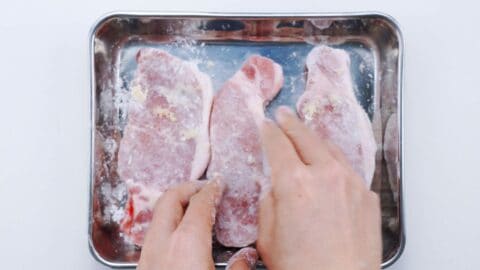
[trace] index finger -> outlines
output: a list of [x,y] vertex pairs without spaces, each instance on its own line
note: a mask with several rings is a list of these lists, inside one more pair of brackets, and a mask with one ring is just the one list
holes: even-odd
[[[281,174],[284,172],[290,171],[292,167],[300,166],[304,164],[300,160],[296,151],[290,140],[278,126],[270,120],[267,119],[263,121],[260,129],[261,131],[261,138],[264,152],[266,156],[272,174]],[[273,182],[273,184],[275,187],[278,183]],[[275,181],[279,179],[272,179],[272,181]]]
[[289,108],[282,106],[276,112],[276,118],[280,127],[287,135],[293,143],[303,161],[308,165],[320,160],[328,158],[328,151],[326,145],[323,144],[316,134],[300,121]]
[[276,112],[276,118],[279,125],[294,145],[302,160],[305,164],[310,165],[315,163],[320,165],[329,164],[332,159],[334,159],[344,164],[344,161],[342,155],[332,149],[327,141],[323,140],[308,127],[294,114],[292,110],[282,105]]

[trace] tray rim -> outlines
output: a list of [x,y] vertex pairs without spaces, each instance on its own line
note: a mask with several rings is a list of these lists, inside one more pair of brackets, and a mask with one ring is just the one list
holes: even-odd
[[[89,104],[90,124],[89,131],[90,135],[89,176],[88,225],[88,247],[91,254],[95,260],[104,265],[113,268],[135,268],[138,263],[121,263],[109,261],[101,256],[96,249],[93,243],[92,233],[93,227],[93,207],[94,181],[94,171],[95,121],[95,72],[94,65],[95,56],[94,43],[96,34],[101,25],[111,18],[132,16],[141,17],[148,17],[213,18],[295,18],[325,18],[348,17],[369,17],[376,16],[388,22],[394,30],[399,42],[398,53],[397,99],[398,109],[397,114],[399,130],[399,151],[400,155],[399,162],[400,170],[399,193],[399,217],[400,239],[399,247],[394,255],[388,260],[381,263],[381,268],[384,269],[395,263],[403,253],[406,243],[404,205],[403,204],[405,175],[404,170],[404,162],[405,158],[404,147],[404,104],[403,96],[404,74],[405,40],[399,23],[394,17],[386,13],[377,11],[343,12],[228,12],[200,12],[178,11],[113,11],[104,14],[95,20],[89,31],[90,91],[90,100]],[[227,263],[217,263],[214,265],[224,267]]]

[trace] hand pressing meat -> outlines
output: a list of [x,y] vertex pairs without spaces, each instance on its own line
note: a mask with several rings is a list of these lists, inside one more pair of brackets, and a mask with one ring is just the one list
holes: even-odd
[[137,55],[137,67],[133,81],[130,86],[131,97],[128,112],[128,123],[125,128],[119,149],[118,158],[118,172],[121,178],[128,185],[128,201],[126,206],[125,215],[120,227],[121,231],[126,239],[137,245],[142,246],[145,231],[152,216],[152,209],[156,199],[169,188],[187,180],[197,180],[205,171],[209,158],[209,138],[208,133],[209,119],[212,101],[212,89],[210,78],[199,70],[193,63],[180,59],[162,50],[147,48],[139,51]]
[[[146,235],[137,270],[160,270],[164,269],[187,270],[197,269],[202,270],[214,270],[215,268],[212,256],[212,227],[215,221],[216,209],[225,187],[221,179],[217,178],[211,181],[190,181],[170,189],[157,201],[150,226]],[[258,256],[255,249],[249,247],[242,249],[233,255],[226,266],[228,270],[247,270],[254,269]]]
[[301,122],[290,109],[281,106],[276,115],[278,126],[270,121],[265,121],[261,130],[261,136],[271,171],[272,188],[260,202],[259,219],[259,234],[256,246],[262,260],[269,270],[298,269],[306,270],[311,269],[333,270],[344,269],[367,270],[380,269],[381,257],[381,240],[379,200],[377,195],[367,189],[361,176],[357,173],[341,150],[327,140],[319,138],[317,134]]
[[154,210],[153,217],[146,235],[137,270],[161,270],[165,269],[184,270],[198,269],[203,270],[214,270],[215,268],[212,256],[212,227],[214,223],[215,210],[223,191],[223,186],[220,179],[214,179],[205,184],[206,181],[192,181],[184,183],[166,192],[157,202]]
[[311,51],[307,57],[306,64],[308,72],[305,92],[300,98],[297,104],[297,110],[301,119],[313,130],[318,134],[320,139],[327,139],[341,150],[356,173],[362,177],[367,187],[370,187],[375,169],[375,162],[376,144],[373,133],[371,123],[367,115],[356,99],[354,94],[350,72],[350,60],[348,55],[345,51],[324,46],[318,46]]
[[265,119],[264,109],[268,102],[274,98],[283,84],[282,67],[268,58],[260,56],[250,56],[238,72],[223,85],[214,99],[212,111],[210,131],[212,150],[212,156],[207,172],[209,179],[219,175],[226,181],[226,191],[219,208],[215,230],[217,240],[226,247],[244,247],[254,242],[257,237],[257,220],[258,198],[261,190],[257,182],[269,181],[264,173],[263,155],[259,132],[259,124]]
[[[298,119],[289,109],[281,108],[277,113],[278,126],[269,120],[261,125],[261,137],[271,171],[272,186],[270,190],[266,190],[260,204],[257,248],[265,265],[270,270],[312,269],[333,270],[369,270],[380,269],[381,253],[380,214],[378,196],[366,188],[360,176],[356,173],[340,150],[329,142],[321,139]],[[212,227],[215,215],[215,207],[221,196],[223,188],[220,180],[213,180],[201,188],[202,182],[188,182],[166,192],[157,203],[149,230],[146,236],[139,263],[138,270],[151,270],[172,269],[181,270],[200,269],[215,270],[212,255]],[[230,270],[251,270],[257,255],[253,248],[246,248],[241,250],[232,257],[228,265]]]
[[[268,270],[298,269],[355,270],[380,269],[381,253],[380,214],[378,196],[366,188],[361,178],[353,169],[340,149],[325,140],[319,139],[317,135],[306,126],[288,108],[280,108],[277,113],[278,126],[267,119],[261,125],[261,138],[271,172],[272,185],[270,190],[266,190],[260,204],[257,248]],[[146,236],[139,263],[138,270],[182,269],[215,269],[211,253],[212,245],[212,227],[215,220],[215,208],[221,197],[225,186],[217,179],[206,184],[195,181],[185,183],[166,192],[157,202],[150,228]],[[241,250],[230,259],[228,266],[230,270],[247,270],[252,268],[257,255],[254,249],[246,248]]]

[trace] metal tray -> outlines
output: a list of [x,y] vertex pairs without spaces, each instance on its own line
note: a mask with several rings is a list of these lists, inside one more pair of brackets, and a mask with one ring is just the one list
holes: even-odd
[[[89,222],[89,243],[92,254],[98,261],[112,267],[135,267],[141,250],[125,243],[120,236],[115,222],[126,200],[125,186],[116,173],[116,153],[127,118],[128,86],[135,68],[135,52],[142,47],[159,47],[185,59],[197,61],[199,68],[212,76],[214,89],[218,89],[224,81],[234,73],[249,54],[258,53],[269,57],[282,65],[285,76],[285,83],[279,95],[267,108],[267,116],[279,105],[293,106],[304,88],[304,63],[306,55],[315,44],[325,44],[346,50],[351,56],[351,69],[357,98],[371,118],[378,147],[375,173],[372,188],[381,198],[383,243],[383,268],[391,265],[401,254],[405,241],[402,210],[402,177],[403,173],[402,136],[402,100],[401,95],[403,44],[401,33],[395,21],[387,15],[376,13],[310,14],[242,14],[196,13],[117,13],[104,16],[92,27],[90,44],[91,80],[91,180]],[[386,123],[393,114],[398,120],[394,127],[395,143],[400,149],[392,164],[399,168],[396,175],[387,174],[387,163],[382,150]],[[223,266],[234,251],[214,243],[214,256],[217,266]]]

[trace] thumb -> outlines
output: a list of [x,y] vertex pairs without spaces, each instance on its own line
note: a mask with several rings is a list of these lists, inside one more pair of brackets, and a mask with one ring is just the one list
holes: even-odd
[[240,250],[233,255],[229,260],[227,264],[226,270],[252,270],[256,269],[256,263],[258,259],[258,255],[256,250],[255,249],[250,247],[247,247]]
[[224,189],[224,185],[220,177],[211,180],[197,193],[190,198],[189,204],[182,221],[178,227],[178,231],[184,229],[189,231],[199,237],[211,240],[212,227],[215,221],[215,217],[216,207],[222,195]]

